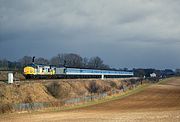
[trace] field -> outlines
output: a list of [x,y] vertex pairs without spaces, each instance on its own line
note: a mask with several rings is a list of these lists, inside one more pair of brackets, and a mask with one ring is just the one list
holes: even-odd
[[22,114],[24,113],[16,114],[18,113],[11,114],[7,114],[3,115],[0,117],[0,121],[5,121],[22,122],[26,121],[27,122],[31,121],[35,122],[44,121],[46,122],[51,121],[55,121],[60,122],[58,121],[73,122],[110,122],[127,121],[125,122],[134,121],[140,121],[144,122],[146,121],[155,122],[153,121],[162,122],[179,122],[180,120],[180,78],[171,78],[163,82],[158,84],[154,84],[150,86],[144,90],[140,92],[121,99],[95,105],[82,108],[65,111],[41,112],[43,113],[37,112],[29,113]]

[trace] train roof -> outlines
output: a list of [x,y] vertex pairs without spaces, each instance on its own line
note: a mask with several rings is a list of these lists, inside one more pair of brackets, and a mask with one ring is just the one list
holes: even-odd
[[40,64],[32,63],[25,66],[37,67],[38,66],[43,67],[48,66],[52,67],[63,68],[62,66],[60,67],[58,67],[54,65],[50,65]]

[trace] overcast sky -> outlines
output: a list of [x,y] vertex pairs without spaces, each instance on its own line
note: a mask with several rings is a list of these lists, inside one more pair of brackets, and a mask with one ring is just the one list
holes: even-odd
[[17,60],[26,55],[39,57],[50,58],[60,53],[75,53],[79,54],[83,57],[101,56],[105,63],[113,67],[146,68],[180,68],[180,0],[0,0],[0,59],[5,58],[11,60]]

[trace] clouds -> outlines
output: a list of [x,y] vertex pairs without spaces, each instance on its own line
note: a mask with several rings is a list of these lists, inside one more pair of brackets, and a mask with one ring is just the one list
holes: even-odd
[[[139,53],[139,57],[148,58],[146,55],[140,54],[143,51],[148,53],[152,49],[157,51],[153,53],[156,53],[160,50],[169,47],[171,52],[175,51],[179,51],[180,41],[180,27],[179,20],[180,22],[179,8],[180,2],[177,0],[169,1],[171,0],[160,0],[156,1],[148,0],[94,0],[52,0],[54,1],[46,0],[31,0],[27,1],[21,0],[0,0],[0,48],[2,57],[12,58],[10,52],[2,53],[2,47],[3,47],[16,43],[18,48],[14,52],[19,56],[25,55],[19,48],[24,48],[27,56],[29,51],[29,55],[37,53],[41,57],[42,53],[50,50],[54,53],[47,53],[47,57],[62,51],[65,52],[76,52],[80,54],[89,56],[98,55],[104,58],[110,64],[116,66],[123,64],[126,66],[133,63],[131,57],[135,56],[134,48]],[[121,54],[127,63],[121,62],[121,58],[116,57],[119,53],[116,52],[126,52],[129,56],[127,57]],[[118,62],[112,62],[115,58]],[[180,59],[178,58],[174,60],[180,61]],[[173,57],[171,58],[176,58],[178,54]],[[90,50],[86,49],[91,46]],[[40,47],[44,47],[40,51]],[[102,53],[106,51],[106,54]],[[170,54],[168,51],[166,54]],[[140,66],[142,65],[138,64],[136,65]],[[146,62],[150,62],[143,60]]]

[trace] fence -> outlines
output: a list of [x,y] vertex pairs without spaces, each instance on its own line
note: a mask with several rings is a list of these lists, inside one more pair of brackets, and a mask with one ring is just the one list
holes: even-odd
[[17,104],[13,104],[13,106],[12,104],[13,110],[18,111],[25,111],[34,110],[41,109],[48,106],[48,104],[44,103],[21,103]]
[[65,105],[72,105],[76,104],[83,103],[94,100],[101,99],[102,99],[107,96],[107,93],[101,93],[103,94],[95,95],[87,96],[75,98],[73,98],[61,101],[45,102],[40,102],[28,103],[24,103],[8,104],[3,104],[5,105],[1,104],[0,107],[0,113],[12,112],[13,111],[28,111],[37,110],[45,108],[54,107],[63,107]]
[[78,103],[91,101],[97,99],[102,99],[107,96],[107,93],[102,93],[98,95],[96,95],[88,96],[76,98],[68,99],[70,100],[66,100],[63,102],[67,105],[70,104],[74,104]]

